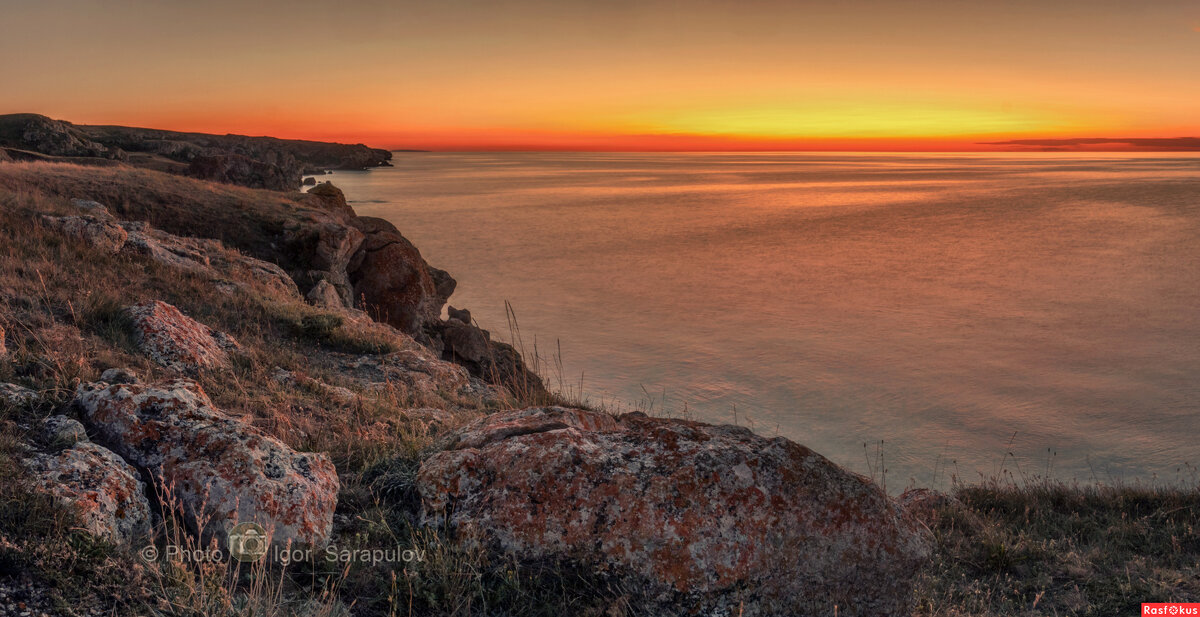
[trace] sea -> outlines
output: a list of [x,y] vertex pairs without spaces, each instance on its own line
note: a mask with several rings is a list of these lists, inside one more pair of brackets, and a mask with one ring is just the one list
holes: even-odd
[[328,174],[360,215],[387,218],[417,245],[428,262],[453,274],[459,285],[449,304],[470,310],[480,326],[534,354],[551,386],[603,409],[743,425],[765,436],[790,438],[896,492],[910,486],[946,487],[982,481],[1174,485],[1200,483],[1200,182],[1200,157],[1182,154],[1070,153],[905,154],[825,153],[395,153],[394,167]]

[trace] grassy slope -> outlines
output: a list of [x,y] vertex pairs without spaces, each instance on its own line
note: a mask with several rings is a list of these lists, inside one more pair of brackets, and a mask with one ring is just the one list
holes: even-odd
[[[222,293],[208,280],[135,257],[103,255],[66,241],[36,224],[36,213],[71,211],[67,197],[92,197],[110,204],[121,217],[147,219],[160,228],[184,232],[191,225],[215,226],[236,243],[239,221],[304,216],[301,196],[208,184],[144,170],[10,163],[0,165],[0,318],[8,332],[12,362],[0,362],[0,380],[21,383],[43,392],[47,399],[37,407],[0,409],[0,529],[0,578],[26,573],[50,589],[62,609],[92,605],[123,614],[217,615],[235,607],[229,589],[254,590],[252,576],[145,565],[128,549],[106,546],[72,530],[71,515],[24,487],[15,459],[17,441],[30,438],[26,426],[51,413],[73,413],[66,405],[75,386],[114,366],[129,366],[149,380],[167,375],[135,351],[120,315],[120,306],[154,297],[177,305],[185,312],[238,338],[247,351],[232,371],[205,374],[199,379],[218,404],[298,448],[331,452],[343,481],[335,533],[341,546],[414,546],[428,550],[428,561],[418,566],[355,567],[347,572],[325,566],[292,568],[279,595],[257,593],[265,614],[284,614],[354,604],[355,615],[583,614],[623,614],[621,592],[586,574],[556,565],[520,566],[449,546],[439,533],[415,530],[410,521],[416,504],[412,481],[419,462],[443,428],[407,418],[404,408],[433,405],[453,410],[455,424],[476,416],[471,401],[415,399],[403,391],[368,397],[354,409],[339,409],[319,394],[271,381],[272,367],[300,368],[333,384],[343,383],[329,358],[339,350],[408,345],[346,328],[315,337],[295,324],[317,310],[257,286]],[[941,512],[933,525],[938,542],[936,564],[920,578],[917,615],[1131,615],[1141,601],[1200,599],[1199,493],[1194,490],[1098,489],[1039,484],[1019,487],[995,484],[958,488],[963,509]],[[320,600],[321,592],[336,584],[339,601]]]

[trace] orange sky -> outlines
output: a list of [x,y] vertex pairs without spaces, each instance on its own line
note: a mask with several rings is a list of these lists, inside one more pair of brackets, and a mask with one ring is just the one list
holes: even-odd
[[357,142],[384,147],[465,150],[487,149],[666,150],[775,149],[940,150],[997,148],[978,142],[1065,137],[1174,137],[1200,134],[1200,2],[1109,0],[834,2],[601,0],[478,0],[322,2],[209,2],[5,0],[0,25],[0,113],[35,111],[79,123],[112,124]]

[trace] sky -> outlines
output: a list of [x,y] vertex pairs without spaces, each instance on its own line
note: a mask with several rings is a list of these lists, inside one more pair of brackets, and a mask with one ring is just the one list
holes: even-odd
[[907,1],[528,0],[336,1],[0,0],[0,113],[35,112],[82,124],[106,124],[366,143],[378,147],[447,150],[956,150],[1054,148],[1135,149],[1138,145],[1080,142],[1081,138],[1146,139],[1200,136],[1200,1],[1039,0]]

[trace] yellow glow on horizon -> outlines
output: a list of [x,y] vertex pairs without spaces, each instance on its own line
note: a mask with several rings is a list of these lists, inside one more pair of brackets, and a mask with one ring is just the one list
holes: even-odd
[[933,104],[896,102],[870,103],[845,102],[840,104],[811,104],[791,106],[704,110],[689,111],[645,120],[645,131],[655,133],[674,133],[754,138],[793,139],[947,137],[982,135],[1055,134],[1083,124],[1050,114],[1009,111],[1001,109],[960,107]]

